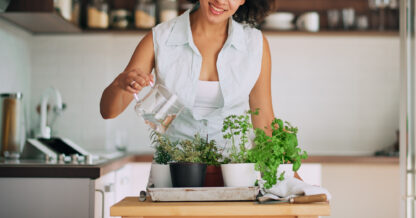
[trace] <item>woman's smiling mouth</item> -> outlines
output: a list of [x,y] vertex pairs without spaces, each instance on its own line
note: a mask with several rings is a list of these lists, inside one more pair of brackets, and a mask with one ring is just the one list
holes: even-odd
[[212,14],[213,13],[215,15],[219,15],[223,14],[226,10],[220,8],[215,6],[211,3],[209,3],[209,7]]

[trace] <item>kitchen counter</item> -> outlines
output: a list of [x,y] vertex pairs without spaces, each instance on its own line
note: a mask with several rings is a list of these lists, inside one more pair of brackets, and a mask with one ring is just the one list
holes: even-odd
[[[0,158],[0,177],[30,177],[77,178],[88,178],[95,179],[107,173],[118,169],[131,162],[152,162],[152,155],[125,154],[127,155],[112,159],[96,161],[92,164],[73,164],[67,163],[63,164],[51,163],[45,163],[44,161],[34,160],[30,160],[8,161]],[[364,156],[310,156],[308,159],[303,161],[303,163],[355,163],[360,164],[364,163],[381,164],[399,164],[399,157],[386,157]]]
[[254,202],[152,202],[149,198],[144,202],[140,202],[137,197],[127,197],[110,208],[110,216],[133,217],[150,217],[154,218],[169,217],[225,217],[275,217],[284,218],[295,217],[314,218],[320,216],[330,216],[330,207],[329,203],[290,204],[286,203],[280,204],[261,205]]
[[63,178],[85,178],[96,179],[107,173],[120,168],[130,162],[152,162],[152,155],[145,155],[127,154],[120,157],[112,159],[95,161],[91,164],[75,164],[67,163],[63,164],[55,163],[46,163],[45,161],[35,160],[24,160],[12,161],[0,159],[0,177],[22,177]]
[[399,164],[399,157],[377,156],[309,156],[309,158],[305,160],[302,161],[302,163],[317,163],[326,164],[330,163],[337,164],[342,164],[346,163],[351,164],[355,163],[358,164],[366,164],[364,163],[371,164]]

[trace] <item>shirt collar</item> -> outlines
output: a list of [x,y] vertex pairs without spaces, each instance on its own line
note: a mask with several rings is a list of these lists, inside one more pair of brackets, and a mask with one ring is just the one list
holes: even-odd
[[[190,13],[193,9],[188,9],[190,10],[185,11],[182,15],[178,17],[175,23],[167,41],[167,45],[182,45],[189,44],[191,48],[193,48],[199,54],[198,50],[194,44],[192,34],[189,17]],[[246,43],[245,36],[243,28],[243,25],[237,22],[230,17],[228,25],[228,37],[225,43],[224,47],[228,45],[232,45],[237,49],[242,51],[246,50]]]

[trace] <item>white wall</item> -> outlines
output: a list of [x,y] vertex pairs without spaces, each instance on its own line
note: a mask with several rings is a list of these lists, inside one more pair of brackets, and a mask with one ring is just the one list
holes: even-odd
[[131,106],[115,120],[102,120],[99,110],[99,102],[103,90],[126,66],[135,47],[141,39],[142,35],[117,36],[97,34],[99,35],[76,35],[54,36],[34,36],[33,50],[32,52],[33,62],[32,94],[34,101],[33,107],[37,104],[43,91],[46,87],[53,86],[60,90],[67,108],[54,126],[57,135],[70,138],[75,142],[90,150],[109,149],[113,148],[114,138],[117,131],[124,131],[129,133],[128,143],[131,150],[148,151],[148,135],[145,124],[135,114]]
[[301,36],[286,35],[280,36],[273,34],[269,39],[272,51],[273,76],[272,81],[273,104],[277,116],[283,117],[299,128],[299,139],[303,148],[313,154],[333,154],[354,155],[371,154],[376,150],[393,144],[396,139],[395,131],[399,129],[399,51],[399,37],[386,37],[364,36],[359,37],[347,36]]
[[1,19],[0,20],[0,93],[7,93],[22,92],[26,111],[29,111],[31,79],[31,60],[30,55],[31,35],[28,33]]
[[[268,38],[271,46],[273,66],[272,74],[273,102],[276,115],[290,121],[300,129],[299,134],[300,145],[311,154],[348,154],[353,155],[370,154],[376,150],[393,144],[396,139],[395,132],[398,128],[399,64],[399,38],[391,36],[376,37],[364,36],[287,35],[269,34]],[[126,66],[135,47],[143,35],[129,34],[124,35],[96,34],[84,35],[34,36],[33,41],[32,59],[33,63],[32,90],[34,100],[39,99],[41,91],[48,86],[54,85],[60,90],[68,107],[57,124],[56,128],[61,136],[67,136],[87,148],[96,149],[113,146],[115,131],[127,131],[129,136],[129,149],[138,150],[148,150],[148,140],[146,128],[141,120],[134,114],[132,104],[118,119],[103,121],[99,113],[99,102],[102,91]]]

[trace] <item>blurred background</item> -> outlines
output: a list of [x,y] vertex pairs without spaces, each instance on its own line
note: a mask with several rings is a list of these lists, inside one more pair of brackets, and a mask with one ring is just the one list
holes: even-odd
[[[263,22],[257,25],[269,41],[272,58],[272,99],[276,116],[290,122],[299,128],[299,145],[311,155],[304,165],[311,164],[311,168],[302,168],[306,181],[326,187],[333,194],[332,217],[399,217],[399,160],[398,155],[400,71],[399,2],[395,0],[274,0],[273,11]],[[49,100],[47,124],[50,128],[51,136],[68,138],[88,151],[125,151],[141,154],[151,154],[148,128],[135,113],[131,104],[117,119],[103,120],[99,112],[99,103],[102,92],[125,67],[139,41],[157,24],[174,18],[194,6],[185,0],[43,0],[35,1],[13,0],[0,0],[0,93],[22,93],[24,139],[36,137],[40,124],[40,110],[42,98],[51,86],[59,91],[63,102],[58,113],[52,96]]]

